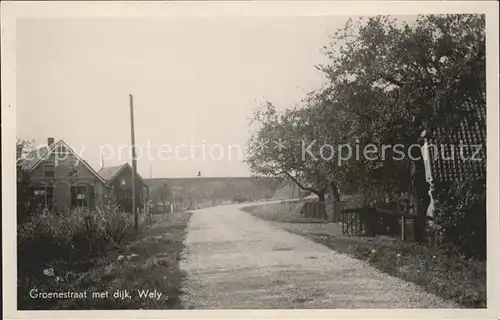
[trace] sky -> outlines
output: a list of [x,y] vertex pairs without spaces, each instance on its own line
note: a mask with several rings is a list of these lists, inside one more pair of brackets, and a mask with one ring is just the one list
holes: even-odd
[[249,167],[243,162],[245,146],[250,134],[249,121],[253,109],[267,99],[281,108],[291,107],[300,102],[307,92],[321,87],[326,78],[314,66],[327,61],[319,49],[329,43],[329,36],[344,24],[348,17],[323,17],[173,18],[82,18],[60,19],[19,19],[17,26],[16,79],[17,101],[17,136],[23,139],[35,139],[36,144],[46,144],[47,138],[63,139],[94,168],[131,162],[130,149],[131,144],[129,94],[133,94],[138,171],[144,178],[193,177],[200,171],[202,176],[250,176]]

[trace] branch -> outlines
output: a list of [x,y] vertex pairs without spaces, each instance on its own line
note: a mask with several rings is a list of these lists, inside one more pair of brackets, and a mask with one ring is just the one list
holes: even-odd
[[316,194],[320,194],[325,192],[324,191],[327,189],[318,190],[314,188],[308,187],[303,186],[299,181],[290,174],[287,172],[285,172],[286,177],[287,176],[303,190],[312,192]]
[[402,87],[406,84],[402,82],[397,80],[391,76],[390,76],[387,75],[382,77],[384,80],[390,83],[399,87]]

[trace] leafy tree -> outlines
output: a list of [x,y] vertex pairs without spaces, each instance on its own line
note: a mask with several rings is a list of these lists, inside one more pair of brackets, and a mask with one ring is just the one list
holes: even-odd
[[24,222],[29,215],[33,209],[31,207],[31,203],[33,192],[29,173],[22,169],[22,160],[33,148],[34,140],[24,140],[17,137],[16,146],[16,171],[17,193],[17,222],[20,223]]
[[259,124],[260,128],[249,138],[248,156],[246,160],[254,174],[272,177],[288,177],[302,189],[316,194],[320,200],[324,200],[328,184],[321,169],[321,164],[313,158],[309,159],[303,151],[305,146],[317,137],[313,115],[308,108],[300,108],[288,109],[279,114],[272,103],[268,102],[260,109],[255,111],[253,121]]
[[[348,122],[354,135],[363,144],[368,143],[390,145],[400,144],[405,154],[409,154],[409,146],[418,142],[421,131],[439,126],[453,130],[465,116],[474,118],[466,104],[471,103],[476,105],[485,104],[485,16],[481,15],[431,15],[421,16],[413,23],[403,22],[383,16],[361,18],[357,21],[349,20],[344,27],[335,33],[330,44],[322,49],[330,62],[317,68],[326,74],[330,83],[324,94],[325,100],[329,100],[330,110],[334,110],[334,105],[344,106],[346,111],[354,115],[354,121]],[[390,189],[408,190],[410,180],[406,178],[412,167],[422,164],[408,161],[397,161],[389,154],[385,158],[372,161],[359,161],[355,164],[351,163],[343,180],[357,181],[358,187],[365,192],[377,185],[382,185],[386,192]],[[425,215],[425,206],[418,205],[420,221]],[[421,228],[416,235],[422,236]],[[418,189],[425,190],[424,185]]]
[[[330,59],[330,65],[318,66],[328,77],[334,87],[347,85],[352,91],[352,84],[363,85],[367,88],[380,88],[387,92],[394,92],[393,98],[399,102],[396,107],[414,123],[416,128],[397,127],[404,130],[403,134],[411,129],[420,130],[421,123],[453,124],[457,119],[452,115],[463,116],[465,101],[480,104],[485,104],[485,15],[458,14],[456,15],[428,15],[419,17],[414,24],[402,22],[382,16],[363,18],[356,22],[349,20],[344,29],[337,32],[330,45],[324,48],[324,52]],[[454,111],[446,115],[445,111]]]

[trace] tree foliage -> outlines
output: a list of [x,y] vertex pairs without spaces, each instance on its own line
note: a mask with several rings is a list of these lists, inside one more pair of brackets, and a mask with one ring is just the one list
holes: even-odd
[[34,140],[24,140],[17,137],[16,144],[16,164],[17,208],[17,217],[18,223],[21,223],[28,217],[32,210],[31,205],[31,201],[33,193],[30,177],[29,173],[23,170],[21,163],[22,158],[26,156],[33,148]]
[[309,158],[302,152],[303,146],[316,138],[317,134],[315,127],[314,114],[307,108],[298,108],[288,109],[280,114],[272,103],[268,102],[262,108],[255,111],[253,120],[260,124],[260,129],[249,139],[249,149],[247,161],[254,173],[265,176],[276,177],[287,177],[296,183],[300,188],[314,193],[323,199],[325,194],[328,182],[321,170],[320,163]]
[[466,181],[455,184],[442,186],[436,192],[436,212],[438,231],[438,241],[447,244],[451,244],[450,249],[453,254],[464,254],[467,258],[474,257],[482,260],[486,259],[487,244],[486,237],[486,182],[483,178],[478,180]]

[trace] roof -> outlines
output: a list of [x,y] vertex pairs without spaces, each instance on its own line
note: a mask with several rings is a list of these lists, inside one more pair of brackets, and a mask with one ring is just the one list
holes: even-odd
[[21,167],[23,170],[32,171],[41,159],[45,157],[50,149],[48,146],[42,146],[35,148],[32,150],[24,157],[20,160]]
[[105,183],[106,182],[87,162],[83,159],[62,139],[50,146],[41,146],[32,150],[25,157],[20,160],[21,167],[22,169],[30,172],[37,168],[44,160],[48,158],[53,151],[58,147],[62,145],[77,158],[79,162],[89,169],[99,180]]
[[113,180],[121,170],[124,166],[124,164],[116,166],[114,166],[102,167],[98,172],[99,175],[108,182]]
[[468,112],[458,124],[453,128],[439,128],[432,130],[427,139],[428,144],[432,146],[429,150],[430,162],[432,178],[436,182],[446,182],[461,181],[484,178],[486,175],[486,105],[473,106],[469,104],[466,108]]
[[[114,166],[103,167],[99,170],[98,174],[105,180],[109,183],[110,183],[124,170],[128,167],[132,170],[132,167],[127,163],[123,163],[125,164]],[[144,185],[148,186],[141,176],[137,172],[137,176],[141,181]]]

